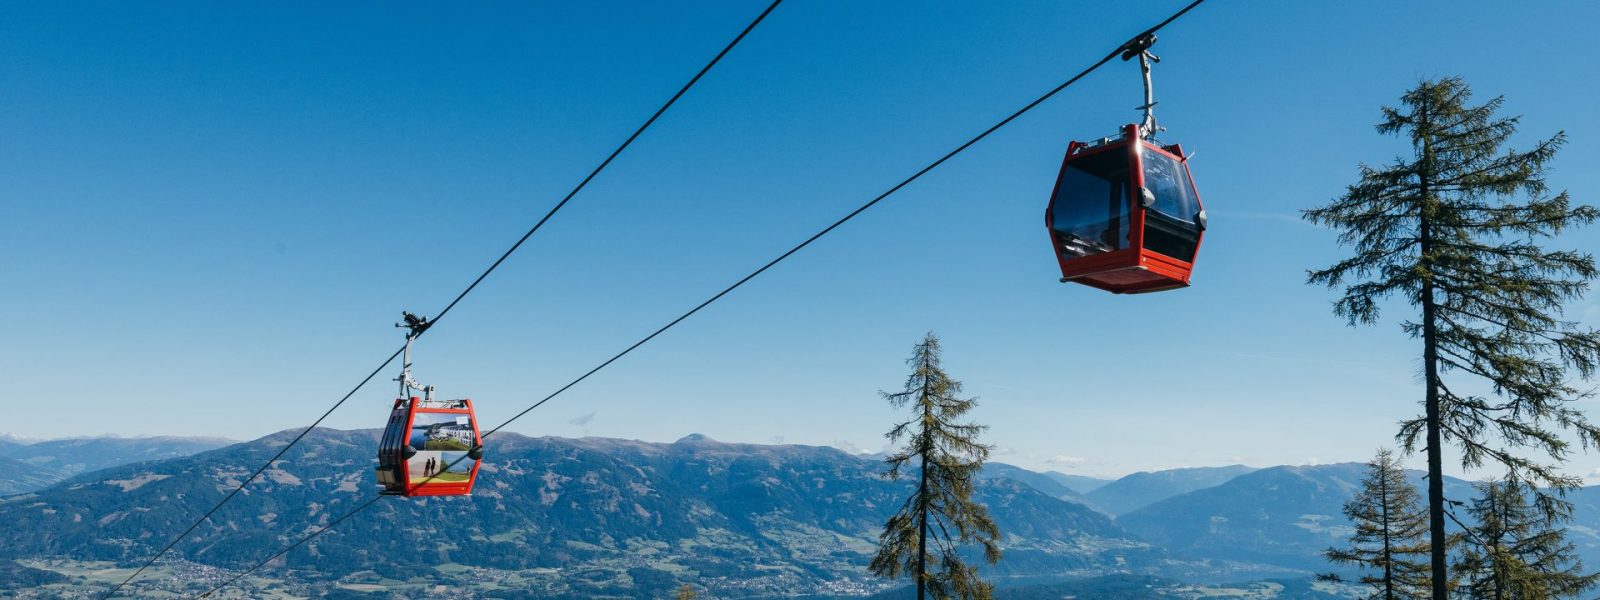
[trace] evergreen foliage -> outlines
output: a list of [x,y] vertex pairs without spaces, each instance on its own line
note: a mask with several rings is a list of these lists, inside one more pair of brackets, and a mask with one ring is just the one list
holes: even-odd
[[1478,484],[1480,495],[1471,502],[1468,512],[1474,524],[1465,537],[1466,547],[1456,567],[1466,580],[1465,596],[1474,600],[1550,600],[1576,597],[1600,584],[1600,574],[1585,574],[1581,562],[1575,557],[1575,546],[1566,540],[1564,523],[1571,518],[1569,513],[1550,514],[1530,504],[1530,488],[1514,479],[1507,478]]
[[994,587],[979,576],[977,567],[966,564],[960,554],[960,544],[980,543],[986,561],[992,565],[1000,559],[999,531],[984,506],[972,500],[974,482],[991,449],[977,438],[988,427],[956,421],[976,405],[975,399],[960,397],[961,385],[941,369],[939,339],[930,332],[916,345],[908,363],[914,368],[900,393],[880,393],[893,407],[911,406],[912,418],[893,427],[886,435],[895,444],[905,439],[905,446],[887,458],[887,478],[897,480],[910,465],[918,467],[918,486],[895,514],[890,517],[880,537],[879,548],[870,565],[872,574],[892,579],[908,574],[916,583],[918,600],[922,600],[930,591],[935,599],[989,600]]
[[1376,322],[1382,300],[1398,294],[1420,311],[1417,320],[1403,322],[1404,330],[1423,341],[1424,415],[1402,423],[1398,438],[1407,450],[1426,449],[1429,475],[1428,497],[1434,598],[1444,600],[1447,578],[1442,480],[1442,445],[1447,442],[1458,446],[1465,469],[1495,463],[1515,478],[1533,483],[1536,507],[1552,516],[1565,510],[1560,494],[1581,482],[1559,470],[1575,441],[1585,448],[1600,441],[1600,430],[1570,403],[1588,394],[1574,387],[1573,378],[1589,378],[1600,364],[1600,333],[1563,318],[1563,305],[1580,298],[1597,272],[1593,257],[1581,252],[1545,249],[1540,242],[1600,217],[1595,207],[1572,204],[1566,192],[1551,193],[1545,181],[1545,168],[1565,139],[1561,132],[1523,151],[1502,149],[1516,130],[1519,118],[1497,116],[1502,99],[1471,107],[1469,87],[1457,77],[1421,83],[1402,97],[1403,108],[1385,108],[1378,132],[1409,137],[1413,154],[1380,168],[1362,165],[1360,181],[1329,205],[1304,211],[1305,219],[1340,231],[1339,242],[1354,247],[1355,255],[1309,275],[1309,283],[1345,288],[1333,311],[1356,325]]
[[1330,562],[1362,568],[1361,582],[1369,586],[1373,592],[1366,598],[1386,600],[1426,599],[1430,594],[1428,525],[1427,514],[1422,508],[1418,492],[1388,449],[1382,449],[1368,465],[1367,474],[1357,495],[1346,503],[1343,510],[1355,527],[1348,548],[1330,548],[1324,554]]

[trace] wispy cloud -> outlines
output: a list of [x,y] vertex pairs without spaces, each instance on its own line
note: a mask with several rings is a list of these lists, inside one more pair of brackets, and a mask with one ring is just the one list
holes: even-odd
[[1325,229],[1325,227],[1306,221],[1297,214],[1285,213],[1239,211],[1221,211],[1207,210],[1208,218],[1214,222],[1219,221],[1224,222],[1236,220],[1270,221],[1284,223],[1292,223],[1312,228]]
[[1045,462],[1052,465],[1063,466],[1080,466],[1088,463],[1088,459],[1080,457],[1071,456],[1062,454],[1059,454],[1046,459]]
[[1586,485],[1593,485],[1600,484],[1600,468],[1596,468],[1583,475],[1583,480]]
[[841,439],[834,439],[830,445],[838,449],[846,452],[850,454],[865,454],[867,452],[850,441]]
[[597,417],[597,411],[591,411],[591,412],[574,418],[568,421],[569,424],[582,428],[585,436],[589,434],[588,425]]

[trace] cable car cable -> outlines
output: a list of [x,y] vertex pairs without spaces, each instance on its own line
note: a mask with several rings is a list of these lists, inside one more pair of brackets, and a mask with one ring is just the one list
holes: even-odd
[[[451,301],[431,319],[430,325],[438,322],[469,294],[605,169],[624,151],[695,85],[779,5],[783,0],[774,0],[674,94],[511,246]],[[400,348],[311,424],[298,434],[269,460],[231,491],[224,498],[104,596],[102,600],[110,598],[201,525],[281,457],[395,360],[405,349]]]
[[1095,63],[1011,114],[895,185],[739,280],[562,387],[485,433],[483,438],[494,433],[638,348],[811,244],[949,160],[1049,99],[1121,54],[1126,48],[1153,34],[1205,1],[1194,1],[1160,23],[1129,40]]
[[305,536],[274,554],[243,571],[195,598],[206,598],[246,576],[250,573],[305,543],[338,524],[360,512],[388,495],[376,495],[310,534]]
[[[688,318],[855,217],[1034,108],[1107,63],[1142,38],[1158,31],[1207,0],[1193,0],[1191,3],[1151,28],[1132,38],[1087,68],[1044,94],[892,187],[834,222],[810,237],[602,363],[480,436],[484,439],[603,369]],[[360,505],[321,528],[311,533],[199,597],[203,598],[240,579],[269,562],[329,530],[338,523],[374,504],[380,495]],[[447,469],[463,459],[459,458],[445,467]]]
[[[365,509],[379,500],[386,497],[403,497],[389,494],[380,494],[369,499],[295,542],[214,587],[195,598],[205,598],[246,576],[250,573],[316,537]],[[453,467],[467,458],[460,457],[442,466],[439,472],[447,472]],[[411,487],[418,488],[438,478],[436,474],[428,476]]]
[[286,445],[241,483],[228,493],[225,497],[143,564],[132,574],[101,598],[105,600],[110,598],[144,571],[204,522],[285,454],[292,447],[391,363],[404,349],[397,350],[381,365],[367,376],[360,383],[320,416],[311,426],[307,427],[297,435]]

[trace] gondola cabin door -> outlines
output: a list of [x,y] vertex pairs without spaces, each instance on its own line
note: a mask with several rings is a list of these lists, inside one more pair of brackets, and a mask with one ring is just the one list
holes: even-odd
[[471,492],[481,459],[481,442],[470,400],[428,400],[413,397],[396,400],[380,443],[377,479],[384,488],[382,493],[409,496],[467,495]]
[[1070,143],[1046,212],[1046,223],[1064,282],[1074,282],[1117,293],[1144,293],[1187,287],[1207,221],[1182,150],[1178,145],[1159,145],[1141,134],[1140,125],[1126,125],[1120,138],[1108,138],[1091,143],[1075,142]]

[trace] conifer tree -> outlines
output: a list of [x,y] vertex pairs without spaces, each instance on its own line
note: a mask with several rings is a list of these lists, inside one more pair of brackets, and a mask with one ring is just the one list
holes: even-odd
[[696,600],[699,596],[694,587],[686,583],[676,589],[674,596],[675,600]]
[[1324,554],[1330,562],[1361,568],[1363,572],[1360,582],[1372,588],[1368,599],[1405,600],[1428,598],[1431,590],[1429,582],[1429,553],[1427,516],[1421,505],[1418,493],[1389,449],[1382,449],[1368,465],[1367,474],[1357,495],[1344,505],[1343,510],[1355,527],[1348,548],[1330,548]]
[[1473,525],[1465,536],[1466,548],[1456,567],[1466,580],[1465,595],[1473,600],[1551,600],[1576,597],[1600,583],[1600,574],[1584,574],[1582,563],[1576,558],[1574,545],[1566,540],[1564,523],[1570,518],[1570,512],[1549,513],[1530,504],[1530,488],[1511,478],[1478,483],[1479,496],[1467,508]]
[[930,592],[935,599],[987,600],[992,597],[992,585],[980,578],[976,567],[965,564],[959,553],[960,545],[976,542],[982,547],[985,560],[992,565],[1000,559],[999,532],[984,506],[971,500],[975,479],[991,449],[977,438],[988,427],[957,421],[977,404],[975,399],[960,397],[961,385],[942,370],[940,340],[931,332],[916,346],[908,363],[913,369],[900,393],[879,392],[895,408],[911,406],[911,418],[894,426],[886,435],[893,444],[905,439],[905,446],[887,458],[887,477],[897,481],[908,468],[916,468],[918,485],[896,513],[889,518],[879,541],[879,548],[869,567],[872,574],[891,579],[907,575],[915,581],[918,600],[924,600]]
[[1462,466],[1471,469],[1492,462],[1521,480],[1536,484],[1536,502],[1543,511],[1561,511],[1560,493],[1580,483],[1560,470],[1574,440],[1586,448],[1600,440],[1600,430],[1569,403],[1586,395],[1574,387],[1573,377],[1590,378],[1600,360],[1600,334],[1562,317],[1563,304],[1581,297],[1597,270],[1592,256],[1581,252],[1545,250],[1539,243],[1569,227],[1591,223],[1600,213],[1590,206],[1573,206],[1565,192],[1551,194],[1545,182],[1545,167],[1565,140],[1561,132],[1524,150],[1501,150],[1518,126],[1518,118],[1497,117],[1501,98],[1469,107],[1470,89],[1459,78],[1422,82],[1402,97],[1403,108],[1385,108],[1377,131],[1409,138],[1412,154],[1381,168],[1361,166],[1359,182],[1333,203],[1303,212],[1306,220],[1340,230],[1339,242],[1354,247],[1355,255],[1309,275],[1309,283],[1345,288],[1333,311],[1356,325],[1376,322],[1381,301],[1397,294],[1421,313],[1402,324],[1405,331],[1422,341],[1423,416],[1403,422],[1398,437],[1408,452],[1425,449],[1427,456],[1432,585],[1435,600],[1445,600],[1448,581],[1442,467],[1443,443],[1450,442],[1460,449]]

